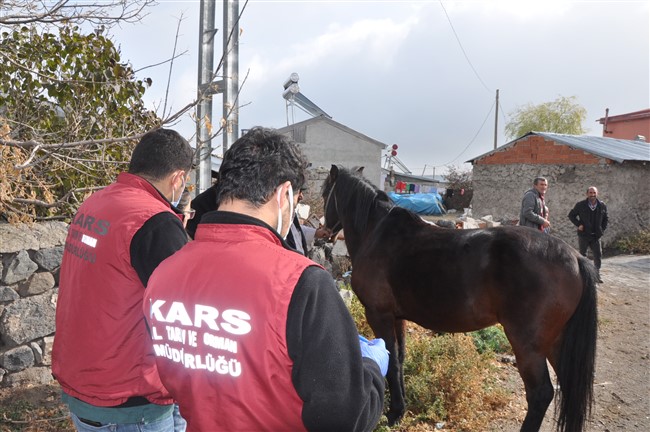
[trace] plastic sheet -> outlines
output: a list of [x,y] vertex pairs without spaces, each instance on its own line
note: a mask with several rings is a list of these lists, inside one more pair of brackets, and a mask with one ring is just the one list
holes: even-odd
[[388,197],[398,206],[410,210],[419,215],[441,215],[446,213],[446,212],[442,203],[442,198],[438,193],[434,193],[399,194],[392,192],[388,192]]

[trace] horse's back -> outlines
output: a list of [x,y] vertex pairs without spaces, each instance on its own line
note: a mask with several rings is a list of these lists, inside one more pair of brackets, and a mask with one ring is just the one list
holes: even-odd
[[[582,294],[576,251],[561,240],[526,227],[500,227],[472,230],[458,230],[439,228],[420,221],[408,212],[392,211],[366,242],[353,265],[357,289],[372,292],[379,302],[389,295],[399,311],[407,318],[427,327],[443,331],[468,331],[494,324],[505,315],[518,320],[525,319],[527,315],[540,315],[555,302],[571,306],[577,302]],[[570,306],[560,311],[563,316],[572,313]]]
[[365,253],[376,259],[385,256],[404,264],[406,268],[413,268],[411,263],[428,262],[428,267],[440,273],[452,272],[470,266],[475,269],[486,270],[490,265],[528,267],[553,266],[577,274],[577,252],[563,240],[526,227],[499,227],[463,230],[441,228],[427,223],[404,209],[395,209],[377,227],[366,243]]

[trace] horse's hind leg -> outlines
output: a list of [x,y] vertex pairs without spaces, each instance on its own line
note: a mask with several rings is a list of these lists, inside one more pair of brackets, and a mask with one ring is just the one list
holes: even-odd
[[539,431],[547,410],[553,398],[554,392],[545,358],[542,354],[528,352],[518,353],[515,348],[518,369],[525,386],[527,403],[528,407],[527,413],[521,428],[521,432],[534,432]]

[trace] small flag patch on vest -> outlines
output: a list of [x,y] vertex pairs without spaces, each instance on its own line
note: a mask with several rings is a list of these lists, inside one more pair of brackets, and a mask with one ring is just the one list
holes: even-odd
[[97,239],[84,234],[82,236],[81,242],[91,247],[95,248],[97,243]]

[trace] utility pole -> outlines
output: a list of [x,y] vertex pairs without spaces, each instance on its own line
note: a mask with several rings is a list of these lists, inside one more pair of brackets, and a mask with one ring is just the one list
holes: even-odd
[[497,147],[497,136],[498,120],[499,100],[499,89],[497,89],[496,91],[496,95],[495,116],[494,137],[494,149],[498,148]]
[[215,20],[215,4],[213,0],[201,0],[200,5],[199,32],[199,49],[197,95],[199,102],[197,106],[196,157],[195,183],[197,187],[196,193],[202,192],[211,186],[211,178],[212,166],[211,162],[212,148],[211,136],[212,112],[212,95],[217,92],[213,85],[214,39],[218,30],[214,28]]
[[239,7],[239,0],[229,0],[223,2],[223,17],[224,37],[223,41],[224,63],[224,75],[225,89],[223,101],[223,118],[225,121],[223,136],[223,153],[239,138],[238,109],[238,96],[239,90],[238,69]]
[[238,70],[239,0],[227,0],[223,2],[223,56],[224,60],[223,79],[215,81],[216,75],[214,69],[214,41],[217,29],[214,29],[216,0],[201,0],[200,8],[198,83],[197,96],[200,102],[197,106],[197,138],[196,142],[197,150],[195,178],[198,193],[203,192],[212,185],[212,153],[213,149],[211,136],[217,128],[213,128],[212,107],[212,96],[219,93],[223,93],[223,153],[237,140],[239,134],[238,115]]

